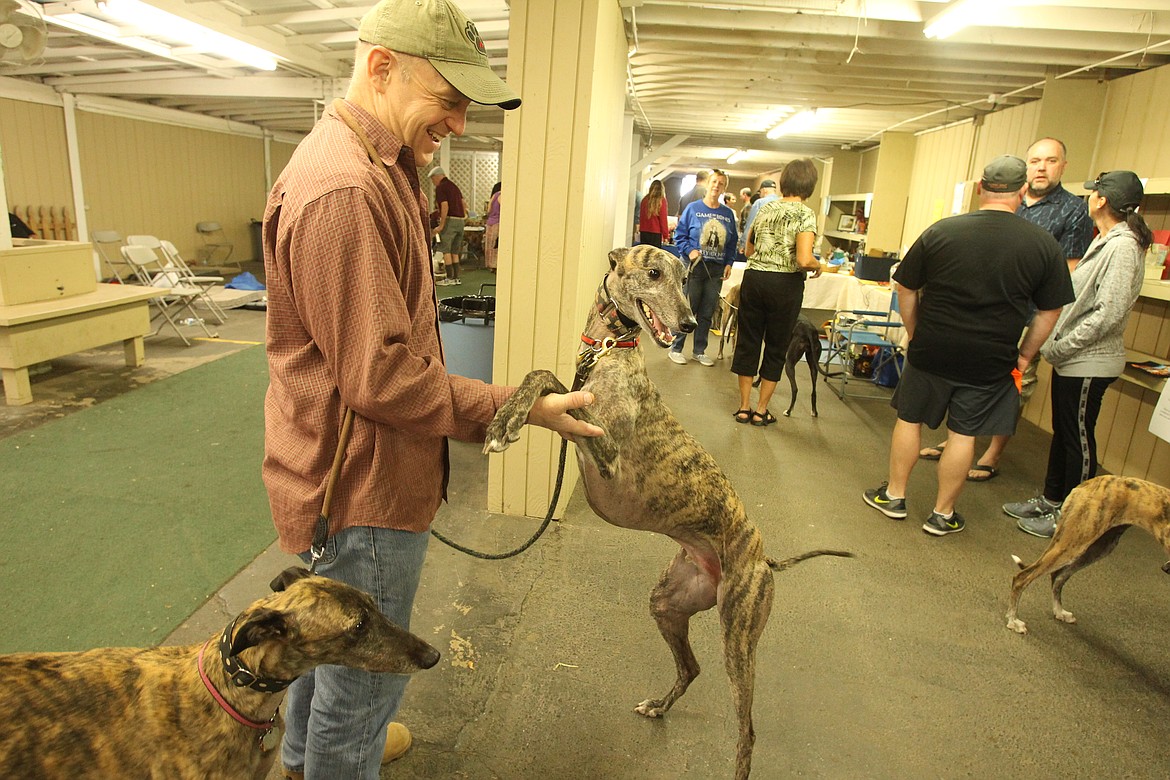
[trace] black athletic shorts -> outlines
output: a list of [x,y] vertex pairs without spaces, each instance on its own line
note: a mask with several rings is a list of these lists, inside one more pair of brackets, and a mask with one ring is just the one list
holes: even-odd
[[945,416],[948,429],[966,436],[1011,435],[1015,433],[1020,404],[1019,393],[1010,374],[1003,381],[990,386],[972,385],[954,381],[915,368],[907,361],[891,402],[899,419],[907,422],[924,424],[933,429],[938,428]]

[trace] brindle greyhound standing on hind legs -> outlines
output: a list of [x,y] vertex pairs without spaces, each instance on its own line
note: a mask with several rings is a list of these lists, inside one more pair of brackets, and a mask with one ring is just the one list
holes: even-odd
[[[718,606],[725,661],[739,723],[735,778],[743,780],[749,776],[754,738],[752,719],[756,646],[770,614],[774,589],[772,572],[819,555],[851,556],[846,552],[816,550],[779,562],[765,556],[761,533],[749,519],[733,487],[712,458],[672,415],[647,375],[637,335],[644,330],[658,347],[670,347],[675,331],[691,332],[696,323],[681,290],[682,266],[672,255],[647,245],[614,250],[609,256],[611,269],[602,282],[584,329],[575,385],[594,394],[595,403],[578,414],[606,430],[604,437],[574,439],[588,503],[603,520],[620,527],[666,534],[682,546],[651,593],[651,611],[674,657],[678,677],[666,697],[642,701],[634,710],[647,717],[662,717],[700,672],[687,636],[691,615]],[[517,440],[532,403],[543,394],[567,391],[551,371],[532,371],[488,427],[484,452],[500,452]]]

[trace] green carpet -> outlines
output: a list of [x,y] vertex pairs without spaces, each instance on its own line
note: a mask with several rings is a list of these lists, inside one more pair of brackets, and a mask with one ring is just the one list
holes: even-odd
[[263,398],[268,383],[264,347],[252,347],[162,380],[35,429],[0,440],[0,494],[6,501],[0,520],[0,583],[4,606],[0,652],[72,650],[101,646],[145,646],[158,642],[276,539],[260,474],[263,445]]

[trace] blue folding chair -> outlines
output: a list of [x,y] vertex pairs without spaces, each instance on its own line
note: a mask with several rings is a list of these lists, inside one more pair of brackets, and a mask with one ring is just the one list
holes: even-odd
[[[901,376],[905,353],[899,341],[903,324],[892,315],[898,311],[898,297],[896,291],[891,295],[891,303],[889,311],[848,310],[836,312],[831,322],[827,344],[820,366],[825,382],[836,395],[843,400],[848,396],[859,398],[889,399],[890,393],[879,388],[875,381],[891,363],[898,380]],[[875,351],[868,376],[856,376],[855,372],[858,362]]]

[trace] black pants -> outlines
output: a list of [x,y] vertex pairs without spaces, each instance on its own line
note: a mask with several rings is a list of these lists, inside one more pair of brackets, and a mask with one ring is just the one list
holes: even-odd
[[1044,495],[1049,501],[1059,503],[1078,485],[1096,475],[1098,466],[1095,429],[1104,393],[1116,377],[1062,377],[1054,369],[1051,380],[1051,398],[1053,437],[1050,447]]
[[662,247],[662,234],[654,232],[649,232],[641,231],[639,243],[643,245],[649,245],[657,247]]
[[[787,350],[802,304],[806,274],[802,272],[786,273],[747,269],[740,287],[740,304],[737,342],[731,372],[740,376],[754,376],[758,373],[765,380],[778,382],[782,376]],[[761,343],[763,347],[763,356],[761,361]]]

